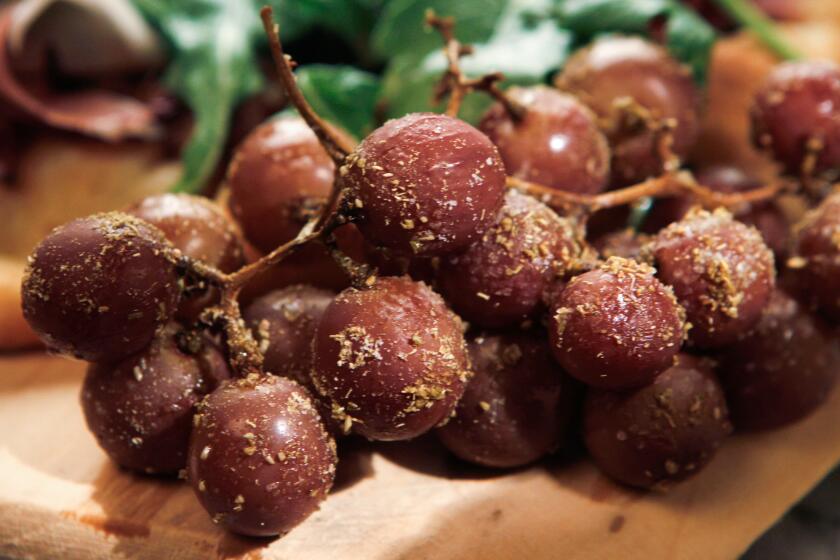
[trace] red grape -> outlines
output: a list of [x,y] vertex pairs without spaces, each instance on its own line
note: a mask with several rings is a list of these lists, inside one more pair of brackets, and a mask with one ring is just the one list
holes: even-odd
[[756,96],[752,113],[753,137],[757,145],[768,150],[776,160],[783,164],[787,172],[798,176],[802,172],[809,149],[816,150],[813,172],[817,174],[825,174],[833,178],[840,175],[840,66],[833,62],[821,61],[795,61],[781,64],[773,70]]
[[753,327],[758,320],[775,284],[775,272],[773,255],[755,229],[734,220],[729,212],[719,209],[712,213],[697,209],[690,212],[683,220],[674,223],[661,231],[645,249],[657,268],[659,279],[672,287],[692,326],[689,336],[690,341],[701,347],[719,347],[733,342],[739,334]]
[[511,190],[506,194],[505,203],[494,225],[475,243],[463,253],[442,259],[438,278],[442,292],[457,312],[470,322],[487,327],[496,327],[514,324],[533,317],[541,307],[545,291],[579,259],[584,251],[582,234],[571,219],[559,217],[554,211],[530,196]]
[[498,147],[508,173],[522,179],[539,183],[560,190],[585,194],[594,194],[604,189],[608,180],[610,155],[607,140],[598,128],[594,114],[574,97],[544,86],[526,88],[512,87],[505,94],[525,109],[522,119],[513,118],[500,102],[492,106],[484,116],[479,127]]
[[325,430],[308,393],[294,381],[276,376],[252,376],[224,384],[201,401],[190,443],[188,461],[188,477],[198,498],[215,522],[234,532],[251,536],[271,536],[286,533],[313,513],[325,498],[334,480],[337,459],[335,443]]
[[179,296],[179,283],[175,265],[177,253],[158,229],[135,217],[123,213],[111,212],[74,220],[53,230],[35,249],[29,260],[22,287],[23,313],[30,325],[51,348],[90,361],[114,361],[143,349],[152,339],[158,329],[168,321],[175,311]]
[[449,116],[429,113],[414,113],[388,122],[370,134],[348,157],[341,173],[349,190],[348,196],[360,215],[358,226],[367,240],[377,246],[386,247],[403,253],[424,256],[438,256],[462,250],[477,239],[490,227],[502,205],[505,191],[505,170],[497,149],[485,135],[465,122]]
[[543,337],[528,333],[509,333],[497,335],[483,335],[471,340],[469,348],[474,375],[456,409],[454,418],[437,430],[438,437],[447,448],[462,459],[485,466],[506,468],[520,466],[534,461],[559,447],[565,437],[575,410],[577,391],[576,385],[553,361]]
[[681,353],[675,365],[662,373],[651,384],[631,392],[622,393],[597,390],[591,390],[584,405],[584,436],[586,445],[597,466],[609,476],[627,485],[643,488],[661,488],[696,474],[710,461],[731,429],[724,394],[711,369],[697,358]]
[[[608,36],[597,40],[571,57],[557,80],[558,87],[575,95],[602,119],[608,120],[616,118],[616,104],[632,100],[646,110],[656,119],[674,119],[676,126],[673,135],[673,152],[680,157],[685,156],[694,143],[699,127],[699,95],[689,69],[671,57],[663,48],[637,37]],[[624,185],[640,181],[662,173],[662,163],[656,149],[654,134],[639,127],[609,126],[607,132],[613,154],[612,169],[613,185]]]
[[677,302],[672,290],[655,278],[653,268],[635,261],[616,257],[612,257],[598,268],[573,278],[558,296],[549,321],[549,333],[554,356],[569,374],[591,386],[614,390],[627,389],[644,385],[673,364],[673,360],[682,345],[684,333],[684,312]]
[[840,320],[840,285],[837,280],[840,276],[840,194],[835,194],[826,198],[819,207],[809,212],[796,227],[793,251],[793,257],[788,264],[793,267],[796,281],[808,300],[834,321]]
[[441,298],[424,284],[402,277],[379,277],[368,289],[350,288],[339,294],[324,312],[313,342],[314,356],[313,380],[319,393],[331,401],[333,416],[361,435],[374,440],[398,440],[416,437],[448,419],[463,392],[470,374],[461,323],[446,306]]

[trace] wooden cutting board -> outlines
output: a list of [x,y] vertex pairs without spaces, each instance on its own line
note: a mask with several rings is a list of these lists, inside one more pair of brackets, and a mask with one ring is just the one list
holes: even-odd
[[664,494],[642,494],[617,487],[600,475],[589,462],[552,461],[510,474],[474,470],[450,459],[429,437],[413,443],[371,445],[355,440],[342,447],[338,486],[321,510],[283,539],[251,540],[232,536],[213,526],[186,484],[130,475],[110,465],[85,428],[77,397],[85,365],[42,354],[0,356],[0,557],[82,559],[115,558],[169,559],[220,558],[309,560],[314,559],[480,558],[486,560],[509,558],[664,559],[733,559],[825,475],[840,458],[840,391],[815,415],[794,427],[768,434],[731,437],[713,463],[695,479]]

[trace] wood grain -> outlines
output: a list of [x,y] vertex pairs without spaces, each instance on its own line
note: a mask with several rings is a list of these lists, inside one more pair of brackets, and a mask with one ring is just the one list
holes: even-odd
[[229,535],[212,525],[185,484],[124,474],[108,462],[84,427],[77,396],[85,365],[39,353],[0,357],[0,557],[83,559],[113,558],[172,559],[212,558],[275,559],[323,559],[476,558],[489,559],[524,558],[731,559],[742,551],[831,469],[840,457],[840,391],[814,416],[794,427],[769,434],[732,437],[709,468],[693,480],[665,494],[647,495],[619,488],[605,479],[586,461],[567,462],[557,459],[508,475],[476,470],[453,461],[428,437],[412,443],[371,445],[353,439],[342,444],[338,486],[323,508],[285,538],[270,540],[245,540]]

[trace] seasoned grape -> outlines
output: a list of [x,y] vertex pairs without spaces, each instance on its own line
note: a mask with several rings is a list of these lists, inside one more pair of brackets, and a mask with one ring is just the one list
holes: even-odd
[[251,536],[271,536],[286,533],[313,513],[326,497],[333,483],[337,461],[335,442],[326,432],[308,393],[294,381],[277,376],[250,377],[224,384],[201,401],[190,443],[188,461],[188,477],[199,500],[215,522],[234,532]]
[[332,189],[335,171],[335,165],[303,119],[287,116],[270,120],[253,131],[243,142],[234,155],[228,168],[227,181],[230,188],[229,205],[232,213],[242,228],[248,240],[263,252],[269,252],[278,246],[294,238],[306,222],[323,204]]
[[729,212],[720,208],[712,213],[697,209],[691,211],[683,220],[674,223],[661,231],[644,250],[654,262],[661,280],[672,287],[692,326],[688,339],[699,347],[718,347],[734,342],[739,334],[753,327],[760,317],[762,310],[767,303],[775,283],[775,272],[773,255],[755,229],[734,220]]
[[382,277],[367,289],[350,288],[339,294],[327,308],[317,329],[313,345],[314,355],[313,381],[319,393],[331,401],[333,416],[360,435],[377,440],[397,440],[414,438],[448,419],[462,394],[470,375],[461,322],[446,306],[442,299],[424,284],[402,277]]
[[727,397],[733,422],[737,429],[754,430],[775,428],[792,423],[808,415],[826,400],[837,379],[840,362],[840,349],[834,335],[822,321],[801,307],[799,303],[781,290],[776,290],[756,327],[722,352],[720,356],[718,372]]
[[505,203],[494,225],[475,243],[463,253],[442,259],[438,278],[442,292],[458,313],[467,320],[483,327],[496,327],[514,324],[533,317],[540,309],[545,291],[580,258],[584,250],[582,234],[571,219],[559,217],[554,211],[530,196],[511,190],[505,196]]
[[504,106],[497,102],[484,116],[479,127],[498,148],[508,173],[522,179],[539,183],[559,190],[593,195],[605,188],[609,177],[610,152],[606,138],[598,128],[594,114],[574,97],[544,86],[535,86],[527,88],[512,87],[505,94],[526,110],[522,119],[512,117]]
[[429,113],[415,113],[389,121],[374,131],[349,155],[341,172],[349,192],[349,200],[355,205],[360,217],[358,225],[367,240],[377,246],[386,247],[403,253],[424,256],[438,256],[462,250],[476,240],[490,227],[503,203],[505,188],[505,170],[497,149],[485,135],[465,122],[449,116]]
[[[557,80],[557,87],[576,96],[594,111],[600,119],[614,122],[618,114],[617,106],[631,99],[657,120],[674,119],[676,126],[673,135],[673,152],[681,158],[687,154],[697,137],[699,122],[699,95],[689,69],[672,58],[663,48],[637,37],[608,36],[597,40],[571,57]],[[631,126],[608,125],[606,132],[612,151],[612,180],[614,185],[624,185],[640,181],[662,173],[662,162],[655,146],[655,136],[639,122]]]
[[795,228],[793,254],[792,259],[787,264],[793,268],[795,279],[804,296],[823,313],[834,321],[840,321],[840,249],[840,194],[835,194],[828,197],[815,209],[807,213],[801,222]]
[[310,371],[312,366],[312,342],[316,328],[326,308],[331,302],[334,296],[332,292],[304,285],[298,285],[270,292],[256,299],[243,310],[243,317],[252,331],[264,355],[264,370],[273,374],[292,378],[305,387],[311,387]]
[[761,89],[757,93],[752,111],[753,137],[757,145],[769,151],[776,160],[783,164],[787,172],[798,176],[803,171],[809,150],[813,150],[816,155],[812,171],[817,175],[825,174],[833,178],[840,175],[840,66],[833,62],[821,61],[799,61],[783,63],[774,69]]
[[91,361],[114,361],[141,350],[151,341],[156,332],[174,313],[179,296],[178,278],[175,264],[176,252],[158,229],[135,217],[123,213],[111,212],[74,220],[53,230],[36,248],[30,258],[22,288],[23,312],[30,325],[51,348]]
[[81,393],[82,408],[89,428],[102,448],[118,465],[141,472],[167,474],[175,474],[185,466],[188,442],[192,427],[194,408],[202,396],[214,390],[221,381],[230,377],[230,372],[222,353],[208,342],[194,352],[189,354],[180,349],[176,342],[176,327],[172,325],[151,343],[147,349],[115,363],[90,365]]
[[573,278],[557,297],[549,322],[551,349],[555,357],[569,374],[590,386],[613,390],[628,389],[644,385],[673,364],[673,360],[682,345],[685,327],[684,312],[677,302],[672,290],[654,277],[655,272],[650,266],[619,257],[612,257],[598,268]]
[[708,463],[731,430],[724,394],[711,369],[699,359],[686,354],[680,354],[675,365],[662,373],[651,384],[631,392],[590,391],[584,405],[584,440],[592,459],[602,471],[619,482],[641,488],[661,488],[694,475]]
[[456,409],[454,417],[445,425],[437,430],[438,437],[449,450],[462,459],[484,466],[506,468],[520,466],[534,461],[562,445],[574,413],[578,393],[577,386],[553,361],[542,333],[511,333],[507,334],[478,336],[468,343],[474,375]]

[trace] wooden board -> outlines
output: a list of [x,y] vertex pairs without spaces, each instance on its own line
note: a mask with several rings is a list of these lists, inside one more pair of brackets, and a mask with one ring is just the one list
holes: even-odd
[[585,461],[570,463],[556,460],[508,475],[472,470],[448,458],[430,438],[411,443],[371,445],[357,441],[343,447],[338,486],[321,510],[283,539],[255,540],[236,538],[213,526],[185,484],[129,475],[111,465],[86,431],[77,400],[84,364],[41,354],[0,356],[0,557],[83,559],[111,558],[186,559],[201,558],[296,559],[480,558],[484,560],[514,558],[732,559],[741,552],[830,470],[840,457],[840,391],[818,413],[800,424],[775,433],[732,437],[709,468],[695,479],[664,494],[642,494],[614,486]]

